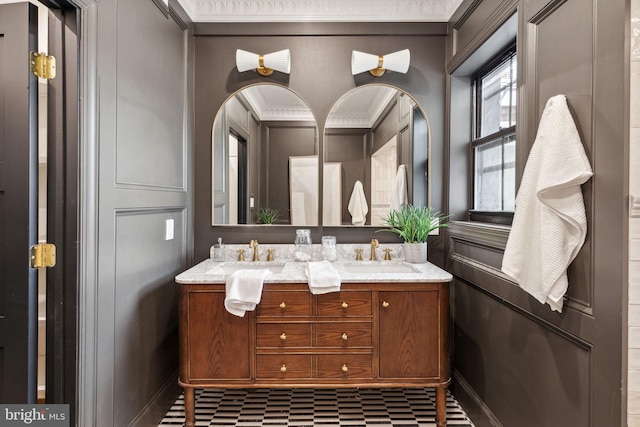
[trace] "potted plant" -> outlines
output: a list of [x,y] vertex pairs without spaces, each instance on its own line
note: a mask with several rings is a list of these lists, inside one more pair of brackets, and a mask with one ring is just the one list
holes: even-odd
[[444,222],[448,216],[443,215],[430,207],[416,206],[408,204],[403,206],[398,210],[390,210],[387,215],[382,219],[389,228],[377,231],[385,231],[392,232],[399,235],[404,241],[404,252],[406,261],[414,263],[423,263],[427,261],[427,238],[430,232],[436,229],[450,226]]
[[258,210],[258,214],[259,222],[263,224],[273,224],[276,220],[278,218],[279,214],[278,210],[277,210],[270,208],[261,208]]

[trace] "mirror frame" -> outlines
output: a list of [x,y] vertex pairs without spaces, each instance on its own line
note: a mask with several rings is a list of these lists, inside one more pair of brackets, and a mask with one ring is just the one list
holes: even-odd
[[[333,225],[323,225],[323,188],[322,184],[325,148],[326,123],[337,103],[346,96],[364,87],[371,86],[385,86],[402,93],[410,98],[425,120],[427,131],[427,165],[426,169],[427,177],[426,189],[427,193],[426,198],[427,205],[431,206],[432,188],[432,167],[431,163],[432,153],[432,138],[430,120],[423,107],[412,94],[398,86],[382,82],[371,82],[356,86],[344,93],[333,102],[325,118],[322,132],[318,131],[320,121],[308,102],[297,92],[289,87],[272,81],[264,81],[246,85],[236,90],[225,99],[217,110],[211,126],[211,172],[210,176],[212,181],[211,196],[211,227],[241,227],[272,226],[258,223],[254,224],[217,224],[213,222],[214,212],[214,175],[213,159],[214,155],[213,140],[216,119],[220,116],[227,102],[246,89],[255,86],[266,85],[280,87],[294,94],[306,104],[314,118],[315,124],[315,143],[317,148],[318,166],[318,203],[317,207],[318,221],[317,225],[308,225],[303,227],[315,229],[329,228],[338,230],[343,229],[366,229],[375,228],[380,226],[367,224],[363,226],[349,224]],[[289,224],[274,224],[282,227],[300,228],[300,226]]]
[[[225,224],[215,222],[216,208],[217,204],[216,195],[216,153],[216,146],[214,141],[216,136],[217,127],[228,125],[229,121],[226,117],[228,113],[225,108],[234,99],[248,89],[259,86],[268,86],[285,90],[299,99],[301,103],[305,105],[312,117],[307,120],[283,120],[283,122],[290,122],[299,124],[303,128],[313,128],[312,142],[315,154],[308,155],[317,157],[317,164],[319,169],[321,164],[320,129],[317,118],[308,102],[298,93],[287,86],[270,81],[251,83],[236,90],[225,99],[215,113],[211,127],[211,135],[210,139],[211,149],[211,206],[211,212],[210,221],[212,226],[219,227],[237,227],[272,225],[300,227],[320,227],[321,204],[320,199],[320,171],[317,172],[317,184],[316,219],[315,224],[301,225],[295,225],[291,223],[291,199],[285,212],[279,211],[280,218],[287,217],[288,223],[263,224],[259,222],[242,224]],[[250,215],[257,216],[260,201],[255,199],[255,210],[251,205],[250,199],[245,204]],[[249,139],[248,130],[234,129],[243,139]],[[247,111],[249,121],[256,117],[256,111]],[[264,161],[260,152],[253,163]],[[225,135],[229,129],[227,128],[218,131]],[[245,126],[241,123],[236,124],[240,127]],[[300,157],[292,154],[288,157]],[[223,134],[223,144],[226,140]],[[246,179],[251,182],[251,176]],[[252,125],[248,122],[247,128]],[[251,192],[247,195],[251,198]],[[264,140],[258,143],[263,144]],[[250,187],[250,182],[246,185]],[[293,125],[292,129],[297,128]]]
[[[431,206],[431,183],[432,179],[431,162],[431,127],[429,118],[422,106],[412,94],[397,86],[382,82],[373,82],[357,86],[342,94],[332,105],[327,115],[322,134],[322,163],[325,164],[325,160],[327,139],[327,131],[333,129],[340,129],[335,127],[327,128],[327,124],[336,105],[345,98],[364,88],[372,86],[377,87],[381,86],[392,89],[409,97],[413,105],[420,113],[424,119],[426,125],[427,139],[427,160],[426,171],[427,175],[426,190],[426,196],[425,198],[427,206]],[[372,225],[370,220],[368,224],[363,225],[343,224],[338,225],[324,224],[324,218],[322,218],[322,227],[335,229],[350,228],[358,229],[361,228],[380,228],[380,225]],[[389,105],[386,105],[381,116],[388,113],[387,109]],[[320,195],[322,200],[324,193],[324,188]],[[321,205],[321,209],[324,209],[324,199]],[[371,208],[368,213],[371,214]]]

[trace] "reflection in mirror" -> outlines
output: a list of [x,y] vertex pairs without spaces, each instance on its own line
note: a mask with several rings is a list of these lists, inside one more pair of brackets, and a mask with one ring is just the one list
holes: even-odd
[[212,223],[216,225],[261,224],[258,213],[261,208],[269,208],[279,211],[274,224],[318,226],[319,199],[319,166],[316,122],[307,104],[297,95],[285,87],[272,84],[259,84],[242,89],[227,100],[215,117],[212,134]]
[[323,211],[323,226],[362,225],[383,226],[382,218],[393,208],[398,209],[401,204],[408,203],[425,206],[429,206],[429,126],[424,112],[414,99],[405,92],[386,85],[365,85],[352,90],[337,101],[328,115],[324,138]]

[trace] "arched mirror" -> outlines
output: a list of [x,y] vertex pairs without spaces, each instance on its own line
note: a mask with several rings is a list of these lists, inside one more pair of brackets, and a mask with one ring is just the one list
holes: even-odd
[[[272,84],[257,84],[240,90],[228,99],[220,109],[213,122],[212,143],[212,224],[217,225],[266,224],[270,223],[302,226],[317,226],[319,209],[319,170],[317,124],[309,107],[299,96],[287,88]],[[275,220],[270,222],[270,213],[277,212]]]
[[365,85],[354,89],[339,99],[330,111],[324,131],[323,226],[381,226],[383,217],[393,208],[397,209],[404,203],[429,206],[429,125],[424,111],[410,95],[394,87],[383,85]]

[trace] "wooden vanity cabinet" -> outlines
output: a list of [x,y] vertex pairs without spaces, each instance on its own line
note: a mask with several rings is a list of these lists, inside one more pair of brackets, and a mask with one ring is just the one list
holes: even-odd
[[344,283],[341,292],[313,296],[305,284],[265,284],[261,301],[254,312],[249,312],[242,318],[230,314],[224,309],[225,284],[182,284],[180,288],[179,324],[180,332],[180,384],[185,390],[186,426],[193,426],[195,421],[194,389],[209,387],[235,388],[356,387],[436,387],[437,426],[445,426],[446,389],[450,381],[449,356],[448,283]]

